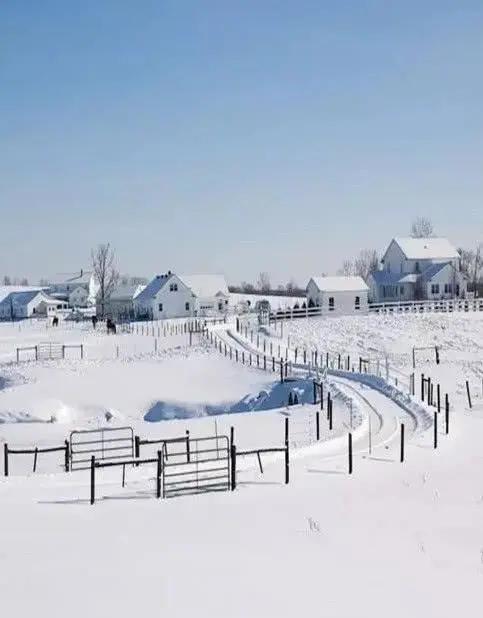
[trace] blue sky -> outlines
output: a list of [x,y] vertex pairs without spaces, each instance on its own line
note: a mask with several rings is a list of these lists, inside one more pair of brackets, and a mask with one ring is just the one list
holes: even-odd
[[336,271],[343,259],[363,248],[383,249],[393,235],[404,235],[416,215],[430,216],[439,235],[448,235],[458,246],[483,241],[483,7],[482,1],[419,0],[285,1],[78,1],[25,1],[0,3],[0,273],[37,278],[89,266],[90,247],[107,240],[116,248],[121,272],[150,275],[170,269],[182,272],[224,272],[230,282],[254,279],[262,269],[278,282],[294,277],[303,285],[311,274]]

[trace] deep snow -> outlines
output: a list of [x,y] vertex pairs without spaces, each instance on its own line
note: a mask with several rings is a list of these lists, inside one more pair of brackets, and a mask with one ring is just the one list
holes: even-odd
[[[483,429],[483,413],[477,408],[467,411],[460,385],[469,368],[476,378],[482,370],[483,331],[480,315],[410,316],[302,320],[285,325],[285,333],[300,345],[388,354],[392,363],[404,372],[409,369],[411,345],[442,342],[442,364],[437,368],[431,361],[424,366],[426,373],[441,373],[453,402],[449,437],[439,428],[439,449],[432,449],[432,431],[415,432],[406,445],[406,463],[399,464],[398,424],[392,401],[362,385],[352,395],[361,407],[361,432],[368,420],[362,397],[375,405],[385,424],[370,452],[365,437],[357,444],[353,476],[348,476],[345,449],[329,449],[338,439],[344,447],[349,421],[347,406],[337,403],[338,431],[332,441],[322,414],[323,441],[313,444],[314,407],[308,404],[289,410],[225,415],[146,423],[139,412],[152,400],[167,400],[171,391],[179,402],[207,402],[214,391],[233,403],[235,393],[258,392],[274,381],[272,376],[233,363],[209,349],[186,349],[186,342],[165,342],[155,357],[152,338],[118,336],[117,340],[75,331],[73,338],[92,343],[92,357],[81,364],[76,361],[0,366],[5,388],[0,394],[0,409],[33,409],[41,396],[78,399],[114,409],[144,436],[180,436],[188,427],[194,435],[225,434],[233,424],[240,449],[282,444],[284,414],[291,414],[292,443],[300,431],[302,440],[292,445],[290,486],[284,486],[282,466],[278,458],[266,458],[262,477],[254,460],[247,457],[240,465],[240,485],[236,492],[157,501],[153,496],[153,470],[128,471],[127,488],[121,489],[119,471],[98,473],[98,502],[92,508],[88,503],[88,473],[56,473],[19,476],[32,462],[16,457],[14,477],[0,481],[1,526],[0,531],[1,597],[3,610],[15,616],[44,615],[140,615],[260,617],[311,615],[337,617],[480,616],[483,569],[483,491],[481,474]],[[3,423],[0,435],[12,444],[55,443],[63,439],[71,426],[102,422],[81,407],[64,423]],[[0,349],[6,357],[20,337],[0,324]],[[114,356],[116,341],[124,348],[119,360]],[[43,472],[60,469],[49,465],[42,460]]]

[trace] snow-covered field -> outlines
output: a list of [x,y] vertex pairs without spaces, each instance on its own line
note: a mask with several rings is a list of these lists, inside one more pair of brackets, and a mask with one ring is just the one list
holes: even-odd
[[[388,316],[299,320],[284,324],[284,342],[303,348],[384,358],[398,371],[412,372],[412,346],[441,345],[441,364],[436,366],[431,357],[418,359],[417,369],[442,382],[451,399],[450,433],[447,437],[440,417],[437,450],[433,449],[433,432],[426,422],[434,412],[401,394],[406,410],[385,392],[340,376],[327,376],[325,386],[334,396],[334,430],[329,432],[325,409],[321,413],[321,441],[315,441],[315,407],[310,402],[310,381],[302,370],[297,381],[277,386],[277,375],[234,363],[199,339],[190,346],[187,336],[106,335],[85,325],[63,325],[56,331],[37,325],[0,325],[0,439],[13,447],[61,445],[71,430],[129,424],[140,436],[153,439],[180,436],[188,429],[192,436],[227,435],[233,425],[238,450],[283,445],[285,416],[290,417],[290,485],[284,485],[282,455],[264,455],[264,475],[260,474],[256,457],[240,458],[237,491],[160,500],[154,497],[154,466],[128,470],[126,488],[121,488],[120,469],[97,471],[97,504],[89,505],[89,471],[61,472],[61,454],[39,455],[38,472],[31,475],[32,456],[11,456],[11,477],[0,480],[0,527],[1,607],[9,615],[131,616],[138,615],[261,617],[283,616],[374,617],[481,615],[483,575],[483,412],[481,398],[483,315],[460,315]],[[86,357],[15,364],[15,348],[45,341],[84,344]],[[354,434],[354,475],[347,475],[347,430]],[[406,462],[399,463],[399,422],[407,426]],[[233,340],[221,325],[213,330],[224,341],[245,350],[250,342]],[[471,381],[476,406],[469,412],[464,391],[465,378]],[[297,390],[304,404],[289,409],[284,405],[288,392]],[[143,455],[152,456],[157,447],[143,447]]]

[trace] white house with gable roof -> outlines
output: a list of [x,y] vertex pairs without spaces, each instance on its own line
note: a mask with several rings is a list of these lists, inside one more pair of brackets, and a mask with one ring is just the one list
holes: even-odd
[[368,313],[368,287],[362,278],[358,276],[320,276],[311,278],[307,286],[307,308],[320,307],[323,314],[341,315],[364,314]]
[[86,307],[94,305],[96,301],[96,297],[99,289],[99,285],[93,272],[82,270],[79,272],[53,278],[55,282],[49,284],[48,287],[49,294],[61,300],[68,302],[70,307]]
[[178,275],[170,271],[166,274],[157,275],[134,300],[134,306],[136,315],[141,318],[154,319],[160,319],[182,317],[198,317],[225,314],[228,310],[229,293],[225,278],[220,275]]
[[379,303],[390,302],[400,302],[418,300],[437,300],[457,298],[465,298],[467,294],[467,282],[465,276],[460,271],[459,254],[453,245],[445,238],[394,238],[389,245],[381,261],[383,269],[370,274],[368,282],[370,289],[369,297],[371,302]]

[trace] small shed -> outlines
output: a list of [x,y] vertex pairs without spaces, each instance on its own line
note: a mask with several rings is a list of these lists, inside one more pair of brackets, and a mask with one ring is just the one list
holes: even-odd
[[343,315],[364,314],[368,314],[368,292],[369,288],[362,278],[358,276],[316,276],[311,278],[307,286],[307,305],[309,309],[316,307],[321,309],[322,314]]

